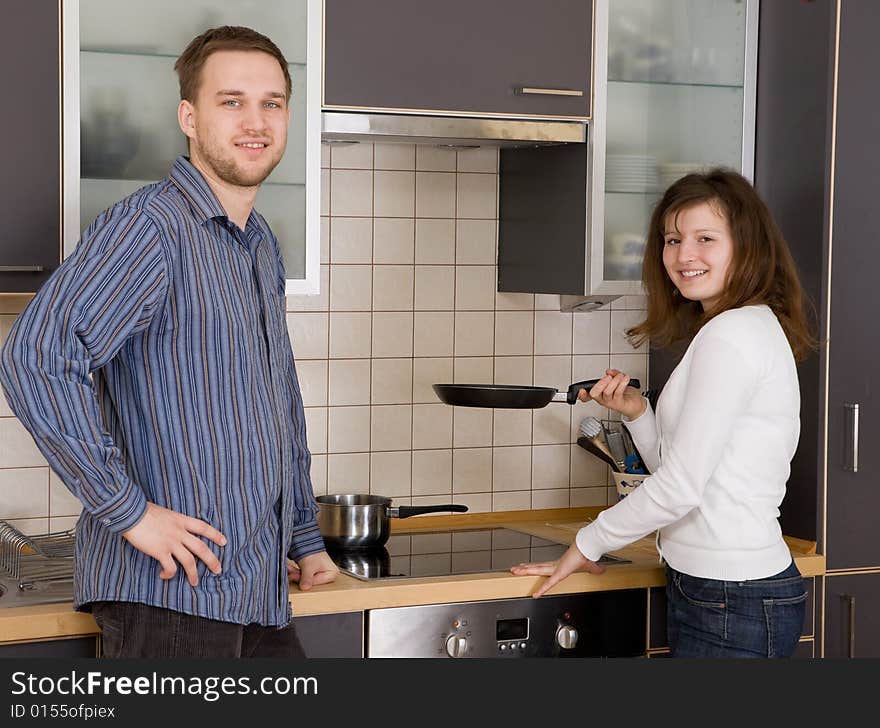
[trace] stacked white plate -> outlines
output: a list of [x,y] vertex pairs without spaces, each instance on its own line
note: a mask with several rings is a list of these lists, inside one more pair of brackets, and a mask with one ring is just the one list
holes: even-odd
[[663,192],[676,181],[688,173],[701,171],[702,167],[699,163],[691,162],[670,163],[661,163],[657,165],[657,177],[658,189]]
[[608,154],[606,161],[606,192],[653,192],[657,185],[657,160],[654,156],[631,155],[620,155]]

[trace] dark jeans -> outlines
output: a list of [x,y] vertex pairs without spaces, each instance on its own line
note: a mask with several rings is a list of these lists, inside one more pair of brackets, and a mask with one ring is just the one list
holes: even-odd
[[788,658],[795,649],[802,631],[806,598],[805,584],[793,561],[788,568],[778,574],[767,578],[737,582],[698,578],[681,573],[667,566],[667,630],[672,657],[685,658],[718,657],[745,658]]
[[292,622],[284,628],[268,627],[256,624],[242,625],[214,620],[138,603],[120,602],[94,602],[91,613],[102,631],[102,655],[109,658],[135,657],[152,658],[234,658],[267,657],[306,658]]

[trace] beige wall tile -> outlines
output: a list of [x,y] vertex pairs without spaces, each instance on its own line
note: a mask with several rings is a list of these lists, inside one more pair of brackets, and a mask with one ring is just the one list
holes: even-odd
[[535,310],[561,311],[560,310],[561,297],[557,294],[535,294]]
[[495,315],[495,356],[530,355],[534,352],[533,345],[534,313],[522,311],[497,311]]
[[320,243],[319,260],[320,264],[324,265],[330,263],[330,221],[329,214],[321,216],[319,229],[320,237]]
[[327,405],[328,400],[328,381],[327,360],[301,360],[296,362],[296,369],[304,407]]
[[328,348],[328,313],[288,313],[286,318],[289,336],[294,354],[297,360],[308,359],[322,359],[327,358]]
[[367,217],[332,217],[330,221],[330,251],[331,262],[336,263],[356,264],[360,263],[367,264],[372,262],[373,248],[372,230],[373,218]]
[[498,311],[512,310],[534,310],[534,294],[501,292],[496,292],[496,301],[495,306]]
[[332,265],[330,273],[330,306],[332,311],[369,311],[371,307],[372,265]]
[[454,361],[454,366],[453,381],[457,383],[480,383],[491,384],[493,375],[493,361],[491,357],[456,357]]
[[497,446],[518,445],[530,445],[532,441],[532,409],[495,409],[493,417],[493,444]]
[[492,448],[459,449],[453,450],[453,493],[487,493],[492,491]]
[[415,173],[410,171],[375,171],[374,176],[374,216],[379,217],[413,217],[415,210]]
[[414,260],[415,238],[415,221],[411,218],[375,218],[373,230],[374,250],[374,262],[381,264],[412,264]]
[[0,418],[0,452],[2,456],[0,463],[4,468],[18,468],[41,467],[47,466],[47,462],[37,448],[32,437],[17,419],[12,417]]
[[490,312],[455,312],[455,356],[493,356],[494,313]]
[[648,375],[648,353],[634,353],[632,354],[612,354],[610,358],[610,367],[617,369],[627,374],[632,378],[636,378],[640,380],[642,390],[647,389]]
[[371,334],[372,314],[368,312],[335,312],[330,314],[330,333],[329,356],[333,358],[350,358],[369,357],[371,353]]
[[534,411],[533,443],[537,445],[554,444],[569,444],[572,440],[572,416],[573,406],[561,403],[552,403],[545,407]]
[[577,445],[571,445],[571,473],[570,482],[573,487],[605,487],[609,481],[609,467],[601,460],[589,452]]
[[545,386],[554,387],[559,390],[566,390],[572,382],[571,375],[571,358],[560,356],[534,356],[534,385],[539,386]]
[[46,518],[28,518],[26,519],[9,519],[8,523],[25,535],[42,535],[49,532],[49,523],[50,519]]
[[383,144],[377,142],[374,146],[375,162],[375,169],[408,170],[415,170],[415,145],[411,144],[395,143]]
[[420,311],[425,310],[439,310],[450,311],[455,309],[455,267],[450,265],[415,265],[415,309]]
[[350,407],[330,407],[328,414],[328,453],[344,453],[367,452],[371,449],[370,432],[370,408],[365,406],[354,406]]
[[498,173],[498,168],[499,156],[497,147],[481,147],[477,149],[458,150],[457,155],[457,171],[462,172],[477,172]]
[[412,466],[413,470],[412,485],[413,496],[421,496],[439,494],[452,495],[452,449],[448,450],[414,450],[412,454]]
[[[492,497],[491,493],[484,493],[480,494],[472,493],[467,494],[455,494],[453,499],[456,504],[467,506],[469,513],[478,513],[491,512],[492,506]],[[413,505],[416,505],[416,499],[413,499]]]
[[482,174],[460,173],[457,181],[456,212],[457,218],[497,219],[497,192],[498,176],[494,174]]
[[412,452],[407,450],[394,452],[375,452],[371,454],[370,467],[371,471],[370,490],[372,494],[393,498],[411,496],[411,485],[412,477],[411,470]]
[[82,510],[82,505],[78,498],[64,485],[62,480],[55,472],[49,469],[49,515],[54,519],[58,517],[78,517]]
[[327,452],[328,432],[328,407],[307,407],[304,409],[306,421],[306,428],[308,447],[310,452],[313,456],[317,454],[323,454]]
[[330,215],[335,216],[371,216],[373,212],[373,172],[369,170],[332,169],[330,173]]
[[340,359],[329,361],[329,376],[328,403],[333,406],[369,405],[371,397],[371,359]]
[[416,198],[415,216],[421,218],[456,218],[456,177],[455,173],[435,172],[416,172]]
[[413,449],[439,449],[452,447],[453,408],[447,405],[441,404],[419,404],[413,405]]
[[414,265],[375,265],[373,269],[373,311],[412,311],[414,295]]
[[[438,398],[431,385],[439,383],[448,383],[453,381],[453,360],[449,358],[415,358],[413,362],[413,385],[412,402],[417,403],[438,403]],[[415,329],[417,334],[419,330],[419,322],[417,314]],[[450,324],[449,349],[451,353],[452,344]],[[418,357],[418,347],[419,343],[417,335],[416,346],[416,354]]]
[[320,265],[321,274],[320,289],[318,295],[288,295],[286,298],[286,309],[290,312],[324,312],[329,311],[329,277],[330,266],[325,264]]
[[[414,314],[414,341],[413,352],[416,357],[452,357],[454,349],[454,312],[427,312],[419,311]],[[452,381],[451,375],[446,381]]]
[[569,507],[569,489],[536,490],[532,491],[532,509],[540,509],[565,508]]
[[371,426],[371,450],[376,451],[404,450],[412,448],[412,405],[382,405],[372,407]]
[[570,506],[574,508],[603,506],[607,505],[606,500],[607,489],[605,487],[583,488],[575,488],[573,487],[570,492]]
[[456,407],[453,416],[453,446],[457,448],[462,447],[479,447],[492,446],[492,409],[464,407]]
[[416,168],[421,171],[440,171],[451,172],[456,170],[456,150],[425,145],[418,145],[416,148]]
[[332,454],[328,456],[327,494],[365,494],[370,492],[370,453],[348,453],[346,454]]
[[374,145],[369,142],[344,142],[331,144],[331,150],[330,167],[335,168],[360,169],[372,169],[373,163]]
[[53,532],[64,531],[69,530],[75,527],[79,519],[79,515],[73,516],[62,516],[50,518],[48,520],[48,531]]
[[456,266],[455,305],[456,310],[494,310],[496,280],[496,270],[494,266],[460,266]]
[[496,447],[493,451],[493,488],[494,492],[509,491],[531,490],[532,456],[532,447]]
[[326,495],[328,491],[328,456],[324,454],[318,455],[312,454],[310,473],[313,491],[316,496],[321,495]]
[[331,171],[330,169],[321,169],[321,189],[320,212],[321,216],[329,216],[330,212]]
[[610,352],[610,342],[609,329],[611,320],[609,311],[593,311],[574,314],[573,354],[602,354]]
[[322,141],[321,146],[321,168],[329,168],[331,163],[331,145],[327,142]]
[[530,356],[495,356],[494,361],[494,383],[519,386],[528,385],[533,381],[533,367],[534,359]]
[[372,343],[374,357],[411,357],[413,353],[413,312],[377,312],[373,314]]
[[536,311],[535,316],[535,355],[570,355],[572,351],[572,313]]
[[523,490],[525,491],[505,492],[494,492],[492,498],[492,511],[504,511],[527,510],[531,509],[531,490]]
[[49,511],[49,467],[34,467],[32,468],[18,468],[0,469],[0,516],[3,520],[22,518],[34,518],[46,516]]
[[493,219],[489,220],[465,220],[456,220],[456,264],[495,265],[497,256],[497,221]]
[[412,399],[413,373],[413,359],[375,359],[372,363],[372,371],[371,400],[372,404],[391,404],[410,403]]
[[455,221],[448,219],[416,219],[415,224],[415,263],[420,264],[453,264],[455,260]]
[[549,489],[569,486],[570,480],[569,455],[570,445],[538,445],[533,448],[532,471],[532,489]]
[[638,352],[647,353],[647,344],[644,343],[637,348],[632,345],[625,335],[626,330],[642,322],[645,317],[643,311],[611,311],[611,353],[628,354]]

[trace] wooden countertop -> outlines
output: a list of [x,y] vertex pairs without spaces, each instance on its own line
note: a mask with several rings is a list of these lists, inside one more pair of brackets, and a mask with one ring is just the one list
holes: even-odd
[[[368,582],[341,574],[334,583],[315,587],[306,593],[291,585],[290,599],[296,616],[345,612],[388,607],[464,601],[499,599],[529,596],[544,577],[515,576],[507,572]],[[554,541],[571,543],[579,527],[596,516],[603,508],[589,508],[537,510],[419,517],[392,521],[394,532],[413,532],[452,528],[470,529],[489,526],[503,526]],[[98,630],[91,615],[73,611],[69,602],[37,606],[0,609],[0,643],[95,634]],[[633,563],[609,566],[602,575],[573,574],[549,592],[555,594],[660,586],[665,584],[664,569],[658,558],[653,537],[648,537],[614,553],[629,559]],[[815,553],[815,543],[786,537],[800,571],[806,577],[825,573],[825,557]]]

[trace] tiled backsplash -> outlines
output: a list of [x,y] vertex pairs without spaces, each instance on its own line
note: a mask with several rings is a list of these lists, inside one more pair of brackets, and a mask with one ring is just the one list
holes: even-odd
[[[538,410],[492,410],[450,407],[438,402],[430,384],[443,381],[520,384],[565,388],[573,381],[599,376],[611,364],[647,381],[647,349],[632,349],[622,331],[643,317],[642,297],[623,297],[604,309],[586,313],[560,313],[558,296],[496,292],[498,152],[493,148],[459,150],[408,144],[322,144],[321,295],[288,297],[288,320],[305,404],[315,493],[368,492],[394,497],[395,504],[463,503],[475,511],[602,505],[617,498],[606,466],[575,444],[580,421],[588,414],[607,419],[609,413],[595,405],[552,403]],[[50,469],[4,401],[0,405],[0,515],[30,533],[65,528],[74,522],[80,506]],[[27,298],[0,295],[0,342]]]

